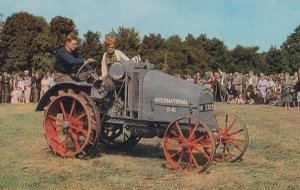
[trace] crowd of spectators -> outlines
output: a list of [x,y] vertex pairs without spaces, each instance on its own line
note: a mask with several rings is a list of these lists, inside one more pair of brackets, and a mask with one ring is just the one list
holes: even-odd
[[293,73],[291,76],[290,73],[278,73],[266,75],[264,73],[256,74],[251,71],[245,74],[237,72],[231,73],[226,73],[219,70],[216,72],[206,71],[203,75],[199,72],[193,76],[189,74],[185,76],[182,76],[176,73],[175,76],[183,79],[189,82],[197,84],[212,91],[216,102],[222,102],[230,104],[265,104],[272,105],[283,106],[287,108],[292,107],[300,108],[300,82],[299,78],[300,74],[300,68],[298,71]]
[[[222,102],[230,104],[265,104],[282,106],[287,107],[300,107],[300,68],[298,72],[294,72],[292,76],[290,73],[280,73],[265,75],[264,73],[256,74],[251,71],[245,74],[237,72],[231,73],[226,73],[219,70],[216,72],[207,71],[203,75],[199,72],[193,76],[189,74],[184,76],[177,74],[175,76],[204,87],[205,88],[211,90],[214,96],[214,100],[217,102]],[[11,74],[4,72],[0,75],[0,103],[21,103],[38,102],[48,89],[55,84],[52,74],[49,72],[44,73],[34,72],[30,74],[27,70],[23,72]]]
[[19,103],[23,103],[38,102],[40,98],[45,94],[48,89],[55,84],[52,77],[52,74],[48,72],[46,73],[32,72],[31,74],[26,70],[23,72],[11,74],[4,72],[0,75],[0,103],[12,103],[14,104]]

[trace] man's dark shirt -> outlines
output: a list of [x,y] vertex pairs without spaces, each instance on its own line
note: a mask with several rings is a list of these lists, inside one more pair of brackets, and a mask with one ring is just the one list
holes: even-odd
[[56,59],[54,67],[54,71],[59,72],[65,74],[70,74],[72,73],[72,69],[75,64],[83,64],[84,62],[84,60],[76,51],[69,53],[65,47],[62,48],[58,49],[56,53]]

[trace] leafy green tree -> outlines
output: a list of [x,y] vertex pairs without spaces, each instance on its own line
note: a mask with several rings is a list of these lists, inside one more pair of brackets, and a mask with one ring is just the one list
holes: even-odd
[[245,73],[251,70],[255,71],[257,73],[261,72],[265,72],[268,68],[263,58],[258,52],[259,48],[258,46],[250,47],[244,47],[240,45],[238,45],[230,52],[231,54],[231,58],[230,65],[229,67],[231,72],[238,71],[244,73]]
[[4,14],[0,13],[0,34],[3,28],[4,24],[4,22],[2,20],[3,15]]
[[208,65],[209,56],[207,53],[203,48],[197,49],[199,48],[189,47],[185,47],[187,48],[186,53],[188,64],[188,73],[194,73],[198,72],[203,73],[211,68],[208,67]]
[[276,48],[275,46],[271,46],[269,50],[266,55],[265,60],[266,62],[269,66],[269,72],[272,73],[279,73],[283,71],[284,69],[283,65],[282,64],[282,52],[281,50]]
[[189,46],[195,48],[199,47],[198,46],[197,41],[193,34],[188,33],[188,34],[185,38],[185,43]]
[[102,58],[103,50],[103,46],[100,40],[101,35],[100,32],[95,32],[89,31],[85,34],[84,35],[84,39],[82,43],[81,49],[82,53],[85,58],[93,58],[99,61],[100,62]]
[[40,24],[43,29],[41,32],[39,32],[32,42],[33,49],[32,52],[33,55],[31,63],[32,63],[32,68],[36,70],[49,71],[53,69],[54,60],[55,58],[54,49],[54,45],[51,36],[51,34],[49,26],[45,19],[41,17],[37,18],[40,19]]
[[111,35],[115,36],[117,40],[117,44],[115,45],[118,47],[116,48],[121,50],[130,58],[134,56],[139,55],[139,51],[140,41],[139,32],[137,31],[133,28],[125,28],[123,25],[122,27],[118,27],[116,32],[113,28],[112,33],[108,34]]
[[281,48],[284,52],[283,53],[283,57],[284,63],[286,63],[288,65],[282,64],[284,65],[281,67],[285,67],[285,71],[290,72],[297,70],[300,68],[300,24],[294,31],[294,33],[293,33],[288,36],[286,41],[282,44]]
[[[12,15],[7,18],[0,38],[4,45],[1,53],[4,59],[4,63],[0,69],[8,71],[28,70],[32,70],[33,67],[40,68],[46,65],[50,65],[52,60],[50,54],[49,50],[51,49],[51,39],[49,38],[50,34],[48,25],[44,18],[35,16],[26,12],[20,12]],[[44,57],[44,55],[49,55],[48,57]]]
[[281,53],[282,55],[280,67],[277,69],[282,72],[286,72],[293,73],[291,72],[295,71],[295,69],[296,67],[292,65],[291,64],[290,56],[292,56],[287,52],[289,51],[284,51],[284,49]]
[[207,34],[200,34],[200,35],[196,40],[196,47],[199,49],[203,49],[208,54],[204,57],[206,58],[205,62],[207,63],[207,67],[211,70],[216,71],[219,69],[224,70],[226,71],[228,66],[229,58],[230,58],[229,51],[227,47],[224,43],[224,42],[216,38],[208,39],[206,35]]
[[60,16],[57,16],[53,18],[52,19],[50,22],[50,31],[53,37],[54,49],[57,49],[64,46],[64,41],[67,35],[72,32],[78,33],[76,26],[73,20],[69,18]]
[[188,64],[187,72],[190,73],[200,72],[204,73],[204,71],[208,70],[208,56],[209,56],[202,46],[201,48],[199,43],[195,37],[191,34],[188,34],[185,39],[185,45],[187,58]]
[[187,49],[185,45],[182,41],[180,37],[177,35],[171,35],[165,42],[165,47],[168,53],[168,59],[170,72],[171,74],[178,73],[183,73],[185,74],[191,70],[190,67],[192,67],[188,65],[187,55],[186,54],[188,49]]
[[142,59],[146,60],[147,59],[154,65],[156,69],[161,69],[164,59],[164,52],[165,52],[163,48],[164,44],[164,39],[160,36],[162,35],[158,34],[150,33],[149,35],[145,35],[140,46],[140,51]]
[[[4,48],[3,44],[0,38],[0,69],[2,64],[3,64],[3,53],[5,52],[2,52],[2,48],[3,50]],[[1,38],[2,29],[3,31],[4,22],[2,20],[3,15],[4,14],[0,13],[0,36]]]
[[215,70],[220,69],[224,70],[226,68],[224,67],[227,61],[227,59],[226,61],[228,51],[227,48],[223,42],[223,41],[220,40],[216,38],[214,38],[208,41],[210,42],[208,43],[206,48],[205,49],[211,57],[211,59],[209,63],[209,66],[212,70],[217,71]]

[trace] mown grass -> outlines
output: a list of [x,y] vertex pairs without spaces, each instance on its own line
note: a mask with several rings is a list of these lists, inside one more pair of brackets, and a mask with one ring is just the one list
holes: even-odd
[[44,138],[42,130],[43,112],[34,112],[36,104],[18,105],[0,104],[0,189],[163,189],[260,189],[300,189],[300,150],[299,146],[300,138],[300,109],[289,109],[267,106],[248,106],[220,104],[216,104],[216,111],[225,111],[239,115],[245,122],[249,131],[250,141],[248,150],[244,156],[244,160],[234,163],[218,163],[214,162],[206,172],[202,174],[184,176],[170,169],[167,164],[161,149],[161,139],[156,138],[150,139],[144,139],[134,148],[126,152],[107,150],[99,145],[90,157],[84,160],[72,159],[67,159],[52,155]]

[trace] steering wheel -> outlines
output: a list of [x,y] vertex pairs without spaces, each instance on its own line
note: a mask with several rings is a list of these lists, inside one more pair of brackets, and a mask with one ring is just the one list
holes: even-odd
[[80,82],[92,82],[97,79],[99,78],[96,71],[97,65],[99,64],[98,61],[95,60],[94,62],[90,63],[84,63],[78,70],[76,74],[76,79]]

